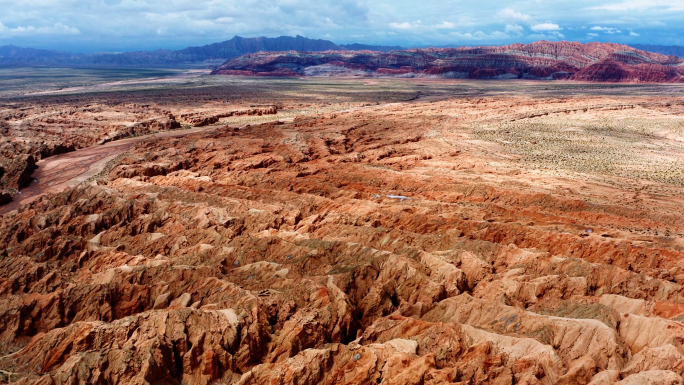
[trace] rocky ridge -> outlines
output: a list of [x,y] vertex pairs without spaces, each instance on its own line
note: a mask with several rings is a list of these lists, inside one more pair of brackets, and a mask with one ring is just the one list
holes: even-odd
[[[625,100],[598,98],[551,100],[500,97],[402,103],[253,126],[241,130],[225,129],[178,139],[146,140],[115,163],[103,179],[39,200],[0,219],[0,378],[21,384],[267,384],[681,384],[684,373],[683,220],[669,205],[681,206],[681,188],[655,183],[658,193],[630,191],[630,180],[607,186],[585,176],[572,180],[525,169],[519,159],[504,156],[468,136],[467,124],[528,119],[528,124],[549,111],[575,111],[575,118],[592,117],[596,106],[624,106]],[[646,105],[630,113],[682,120],[678,106]]]
[[602,82],[684,83],[684,61],[680,58],[643,51],[624,45],[605,43],[587,43],[538,41],[530,44],[516,44],[505,46],[447,49],[414,49],[384,53],[365,51],[309,53],[305,52],[255,53],[230,60],[215,69],[211,74],[220,75],[269,76],[365,76],[388,77],[421,77],[487,79],[539,79]]

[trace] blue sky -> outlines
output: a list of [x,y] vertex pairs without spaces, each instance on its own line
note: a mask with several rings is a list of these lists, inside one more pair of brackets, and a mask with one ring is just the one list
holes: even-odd
[[353,0],[196,0],[189,1],[170,0],[0,0],[0,45],[9,44],[83,52],[112,52],[161,48],[175,49],[225,40],[237,35],[248,37],[259,36],[301,35],[312,38],[328,39],[338,43],[392,44],[405,46],[506,44],[539,40],[606,41],[625,43],[684,45],[684,0],[456,0],[448,1],[426,0],[371,1]]

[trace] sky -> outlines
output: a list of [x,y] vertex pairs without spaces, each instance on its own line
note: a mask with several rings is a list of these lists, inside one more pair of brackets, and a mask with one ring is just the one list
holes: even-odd
[[236,35],[245,37],[295,35],[331,40],[339,44],[352,43],[399,45],[404,47],[482,45],[525,43],[543,39],[588,42],[595,41],[637,44],[684,45],[684,0],[420,0],[191,0],[0,0],[0,45],[11,44],[19,46],[79,52],[116,52],[159,49],[177,49],[227,40]]

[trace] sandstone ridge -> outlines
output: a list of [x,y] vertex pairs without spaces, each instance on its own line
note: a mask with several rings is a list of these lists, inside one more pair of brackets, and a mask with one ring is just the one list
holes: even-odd
[[262,52],[243,56],[228,61],[211,72],[216,75],[269,76],[350,76],[395,77],[459,78],[476,79],[526,79],[571,80],[593,82],[684,83],[684,59],[643,51],[624,45],[605,43],[588,43],[539,41],[534,43],[503,46],[449,49],[415,49],[385,53],[366,51],[334,52]]

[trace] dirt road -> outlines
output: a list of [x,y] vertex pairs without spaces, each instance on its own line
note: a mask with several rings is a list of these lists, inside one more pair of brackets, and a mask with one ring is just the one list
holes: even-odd
[[30,185],[20,191],[12,202],[0,207],[0,214],[5,214],[32,202],[47,193],[56,193],[77,185],[93,176],[97,175],[106,165],[110,161],[131,148],[136,144],[151,137],[164,138],[180,137],[200,132],[215,130],[225,127],[209,126],[175,131],[169,131],[135,137],[84,148],[44,159],[37,163],[38,168],[33,174],[33,180]]
[[[168,131],[110,142],[103,145],[99,145],[83,148],[76,151],[62,154],[44,159],[37,163],[38,169],[32,174],[33,180],[29,186],[21,190],[9,204],[0,207],[0,216],[34,201],[43,195],[49,193],[56,193],[77,185],[102,171],[108,162],[130,149],[136,144],[151,137],[163,138],[178,137],[222,128],[227,126],[208,126],[176,131]],[[381,109],[424,102],[432,102],[449,98],[438,95],[421,95],[414,100],[362,107],[357,107],[337,112],[341,113],[349,113],[366,109]],[[286,122],[291,122],[293,118],[279,118],[274,120]]]

